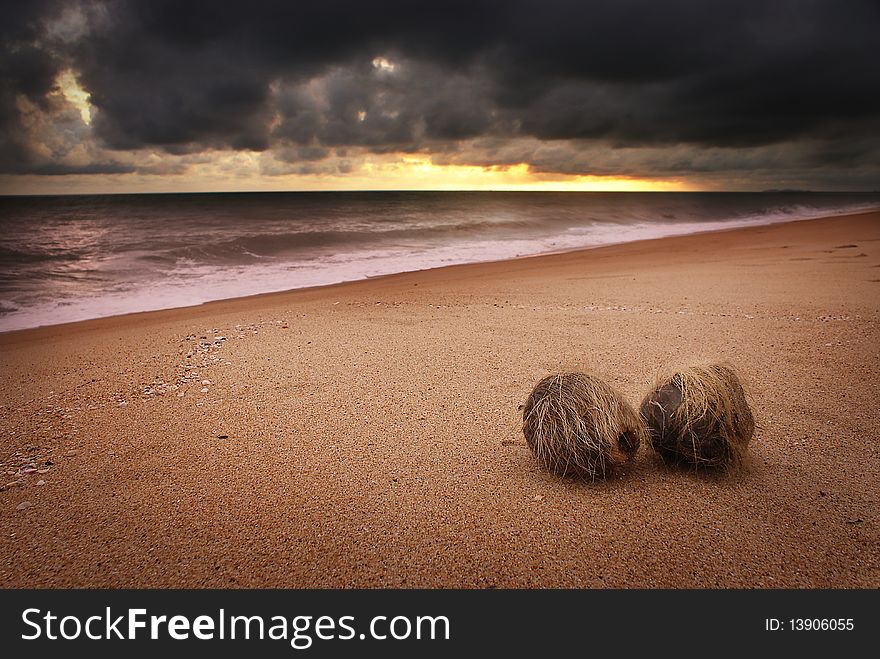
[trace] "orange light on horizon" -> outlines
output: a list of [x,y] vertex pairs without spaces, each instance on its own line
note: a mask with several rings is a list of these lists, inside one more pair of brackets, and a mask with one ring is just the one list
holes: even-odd
[[[378,191],[382,190],[604,192],[684,192],[701,190],[699,186],[680,180],[598,175],[575,175],[534,172],[527,163],[499,166],[434,163],[430,156],[401,154],[367,155],[355,160],[348,173],[323,172],[267,175],[262,170],[259,152],[213,152],[212,157],[189,164],[184,173],[166,174],[127,173],[88,176],[82,175],[51,177],[29,175],[16,177],[0,176],[0,189],[8,188],[4,193],[29,194],[177,192],[316,191]],[[135,155],[135,163],[161,164],[162,154],[155,153]]]
[[592,192],[689,191],[695,189],[682,181],[621,176],[575,175],[543,173],[535,173],[527,163],[501,166],[489,166],[450,164],[436,164],[428,156],[404,156],[396,159],[366,159],[360,168],[345,176],[327,175],[280,177],[288,180],[296,178],[298,185],[286,189],[411,190],[468,191],[588,191]]

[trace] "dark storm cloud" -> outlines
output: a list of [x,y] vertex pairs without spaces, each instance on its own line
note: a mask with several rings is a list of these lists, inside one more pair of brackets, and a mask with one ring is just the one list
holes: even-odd
[[[190,2],[107,2],[105,21],[92,37],[83,41],[72,55],[85,87],[92,93],[92,102],[99,110],[95,124],[96,132],[112,148],[129,149],[144,145],[169,146],[194,143],[204,146],[259,150],[268,149],[273,106],[270,91],[274,83],[302,81],[335,67],[351,68],[350,88],[333,88],[329,115],[320,117],[326,143],[367,144],[380,142],[399,142],[411,139],[408,114],[393,126],[352,125],[353,105],[369,92],[357,74],[379,51],[392,48],[428,59],[439,55],[442,62],[457,63],[475,55],[489,29],[493,12],[504,7],[488,5],[475,10],[463,2],[427,10],[421,3],[399,2],[376,4],[331,1],[308,3],[258,2],[246,3]],[[309,130],[315,114],[306,107],[302,115],[288,111],[286,129],[296,138],[298,131]],[[468,27],[458,21],[463,14],[480,20],[478,26]]]
[[[540,171],[592,173],[589,163],[571,159],[572,150],[599,144],[608,149],[675,147],[667,160],[651,159],[657,169],[636,171],[622,160],[618,172],[641,175],[687,168],[696,158],[679,147],[747,150],[796,143],[800,161],[821,169],[839,165],[877,167],[876,144],[880,113],[880,3],[871,1],[793,0],[782,2],[531,1],[381,2],[247,2],[97,0],[78,4],[88,29],[80,38],[62,39],[49,27],[71,3],[11,3],[3,8],[3,58],[0,70],[0,162],[22,159],[30,147],[20,136],[16,99],[22,95],[37,105],[45,103],[56,73],[66,67],[76,71],[95,109],[92,131],[110,149],[160,148],[176,155],[212,149],[271,150],[284,162],[315,163],[331,148],[447,153],[474,139],[568,141],[574,149],[552,151],[559,158],[523,154]],[[718,158],[717,167],[733,167],[732,158]]]
[[272,132],[272,137],[293,142],[300,145],[319,144],[327,146],[362,146],[376,152],[415,150],[421,143],[461,140],[476,137],[490,129],[492,109],[486,84],[479,75],[470,76],[438,68],[435,64],[413,61],[397,64],[386,62],[374,64],[368,59],[365,64],[333,69],[319,79],[319,84],[285,90],[277,93],[277,108],[281,120]]
[[880,107],[880,69],[870,64],[880,56],[876,35],[880,22],[879,3],[788,2],[784,3],[650,3],[618,2],[592,19],[584,15],[584,33],[574,24],[566,25],[552,10],[535,20],[534,32],[542,37],[511,46],[501,98],[521,116],[524,131],[541,139],[608,138],[624,143],[691,143],[703,145],[753,146],[829,131],[863,131],[876,123]]
[[22,3],[4,3],[0,23],[0,169],[15,169],[18,164],[28,161],[30,157],[30,146],[21,134],[18,106],[18,97],[22,97],[37,105],[46,105],[48,95],[54,83],[57,66],[53,56],[33,44],[41,32],[40,18],[45,13],[48,3],[40,2]]

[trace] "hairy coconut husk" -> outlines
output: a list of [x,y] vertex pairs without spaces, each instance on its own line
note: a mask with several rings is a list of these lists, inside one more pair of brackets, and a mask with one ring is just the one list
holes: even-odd
[[539,382],[529,396],[523,408],[523,433],[533,453],[540,463],[549,470],[560,475],[574,475],[592,478],[604,477],[632,458],[647,435],[645,427],[638,415],[618,392],[597,377],[580,372],[548,376]]
[[668,464],[683,463],[709,467],[735,467],[741,465],[749,442],[754,434],[755,422],[739,377],[733,367],[724,363],[684,369],[660,378],[641,404],[640,413],[647,426],[651,445]]

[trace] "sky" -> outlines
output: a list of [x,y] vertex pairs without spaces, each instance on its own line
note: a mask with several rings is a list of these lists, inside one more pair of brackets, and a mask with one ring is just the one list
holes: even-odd
[[249,2],[141,0],[0,1],[0,194],[257,190],[476,189],[521,190],[879,190],[880,179],[880,2],[869,0],[690,1],[620,0],[609,2],[540,0],[344,1]]

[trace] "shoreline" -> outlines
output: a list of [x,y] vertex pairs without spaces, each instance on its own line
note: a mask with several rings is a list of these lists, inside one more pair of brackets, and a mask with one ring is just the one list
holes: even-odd
[[[460,265],[0,334],[0,588],[879,588],[880,578],[880,450],[874,441],[880,430],[880,211],[656,239],[501,261]],[[602,376],[636,406],[661,366],[705,360],[731,360],[744,376],[759,430],[750,444],[746,470],[733,476],[666,468],[647,446],[620,475],[596,483],[554,476],[539,468],[522,437],[520,404],[546,373],[586,369]]]
[[414,270],[408,270],[330,283],[279,290],[205,301],[196,304],[122,313],[54,324],[0,331],[0,344],[3,338],[11,335],[55,328],[61,329],[95,322],[140,317],[146,314],[159,314],[169,312],[180,312],[217,304],[226,304],[238,301],[257,300],[273,296],[283,296],[300,292],[321,290],[367,282],[379,281],[387,278],[429,272],[442,271],[452,268],[460,268],[507,263],[568,254],[587,253],[628,245],[711,234],[720,234],[755,229],[763,227],[829,220],[870,215],[880,212],[880,208],[869,210],[816,217],[800,218],[782,221],[771,221],[752,225],[740,226],[655,237],[623,242],[556,250],[493,260],[459,263]]

